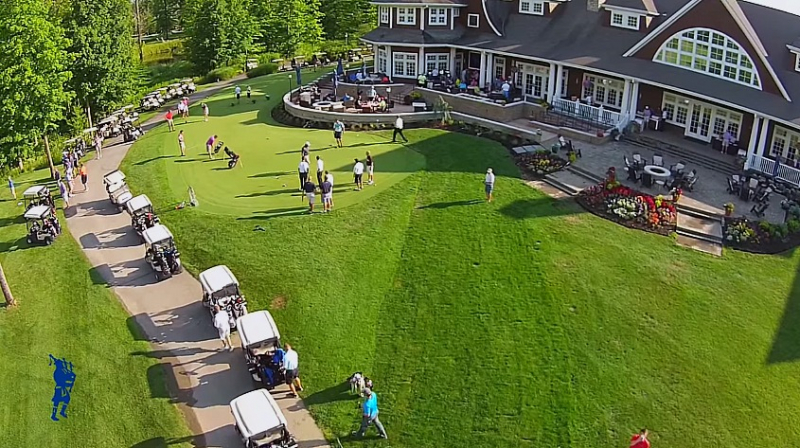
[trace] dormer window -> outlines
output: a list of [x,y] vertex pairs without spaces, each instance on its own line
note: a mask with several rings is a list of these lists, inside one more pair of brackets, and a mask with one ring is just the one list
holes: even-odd
[[640,20],[641,16],[638,14],[627,13],[623,12],[613,11],[611,13],[611,26],[615,27],[631,29],[639,31],[640,26]]
[[429,25],[447,25],[447,9],[443,8],[429,8]]
[[401,25],[416,25],[416,8],[407,8],[401,7],[397,9],[397,23]]
[[380,8],[379,6],[379,11],[380,23],[383,24],[388,24],[389,22],[389,8],[385,6],[381,6]]
[[523,14],[544,15],[544,2],[537,0],[520,0],[519,12]]

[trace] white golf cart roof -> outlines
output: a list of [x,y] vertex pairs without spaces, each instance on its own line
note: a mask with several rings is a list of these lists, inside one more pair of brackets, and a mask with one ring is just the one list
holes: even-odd
[[40,185],[36,185],[28,188],[23,193],[23,197],[38,197],[45,194],[49,192],[48,187]]
[[173,237],[171,233],[167,227],[161,224],[156,224],[156,225],[147,229],[143,231],[142,236],[146,243],[149,245],[170,239]]
[[185,78],[187,79],[182,79],[181,82],[184,83],[193,84],[194,82],[192,78]]
[[121,205],[121,204],[125,204],[134,196],[128,191],[127,191],[123,193],[117,198],[117,203]]
[[286,420],[276,402],[266,389],[259,389],[245,394],[236,398],[230,403],[231,411],[233,415],[237,426],[245,438],[250,439],[282,427],[286,429],[287,425]]
[[218,265],[202,272],[199,276],[200,281],[205,291],[209,293],[213,293],[221,290],[230,285],[238,285],[239,284],[236,278],[227,266],[223,265]]
[[128,211],[132,214],[136,211],[152,205],[147,195],[143,194],[132,198],[127,204]]
[[113,183],[109,185],[108,186],[108,192],[110,193],[114,193],[126,186],[126,184],[123,180],[122,182]]
[[30,219],[41,219],[49,215],[52,211],[49,206],[39,205],[40,206],[35,206],[26,211],[23,218]]
[[271,314],[265,310],[249,313],[237,319],[237,326],[240,338],[244,347],[249,347],[270,340],[279,340],[280,336],[279,332]]
[[113,122],[117,121],[117,116],[113,115],[112,115],[105,118],[98,123],[100,125],[113,123]]
[[125,180],[126,177],[123,172],[119,170],[116,170],[109,173],[104,176],[104,183],[111,185],[121,183]]

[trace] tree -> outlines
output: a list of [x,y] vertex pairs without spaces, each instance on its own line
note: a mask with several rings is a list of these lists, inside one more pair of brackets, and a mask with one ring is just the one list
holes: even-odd
[[133,41],[131,37],[134,31],[132,8],[129,0],[82,0],[73,2],[66,20],[67,36],[71,42],[69,50],[74,60],[72,65],[73,77],[72,86],[82,107],[88,106],[95,113],[111,110],[125,99],[136,85],[133,55]]
[[152,19],[155,31],[161,35],[165,39],[169,39],[173,31],[181,27],[184,2],[183,0],[148,0],[142,4],[143,8]]
[[260,41],[268,51],[276,52],[288,57],[293,57],[300,45],[304,43],[317,43],[322,39],[323,31],[320,22],[322,16],[320,12],[320,0],[254,0],[253,9],[253,15],[260,18],[259,27],[261,37]]
[[321,24],[324,32],[327,39],[342,40],[348,35],[355,38],[354,34],[358,34],[360,28],[366,25],[369,29],[373,28],[377,20],[375,13],[375,8],[370,5],[368,0],[326,0],[320,3],[320,11],[322,15]]
[[[48,19],[48,5],[38,0],[1,0],[0,5],[0,38],[4,44],[0,48],[0,122],[5,123],[0,129],[0,159],[6,164],[31,156],[40,138],[46,141],[46,134],[56,128],[64,119],[69,104],[74,95],[64,88],[72,77],[67,68],[69,57],[66,50],[68,44],[62,28]],[[54,169],[50,162],[51,176]],[[48,160],[52,159],[48,152]],[[46,144],[45,150],[50,151]]]
[[189,59],[199,68],[206,71],[221,67],[230,65],[250,51],[256,29],[256,23],[250,14],[248,1],[244,0],[187,0],[185,11],[185,31],[187,39],[185,47],[188,51]]
[[3,295],[8,306],[16,306],[16,301],[14,298],[7,280],[1,263],[0,265],[0,290],[2,290]]

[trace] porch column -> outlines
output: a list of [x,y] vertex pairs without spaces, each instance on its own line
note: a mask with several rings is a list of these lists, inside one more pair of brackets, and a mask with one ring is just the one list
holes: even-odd
[[420,46],[418,56],[417,75],[421,74],[419,73],[427,74],[426,68],[426,64],[424,56],[424,48]]
[[389,12],[389,28],[392,29],[393,27],[393,10],[394,8],[390,6],[388,6]]
[[490,86],[494,77],[493,70],[494,72],[494,55],[491,53],[487,53],[486,73],[485,84],[486,85]]
[[638,109],[639,87],[640,83],[636,81],[631,81],[632,87],[630,98],[630,106],[631,120],[635,119]]
[[556,81],[557,73],[557,67],[555,63],[550,63],[550,67],[549,74],[547,92],[547,101],[551,103],[556,96],[556,91],[557,79]]
[[757,148],[755,148],[754,153],[759,156],[764,156],[770,154],[766,150],[768,127],[769,123],[769,119],[765,117],[762,117],[761,124],[759,139]]
[[450,48],[449,64],[450,76],[455,80],[456,78],[460,78],[460,74],[456,74],[455,64],[456,52],[455,48]]
[[393,62],[393,56],[392,47],[388,45],[386,47],[385,45],[387,58],[386,57],[387,65],[387,71],[386,75],[389,77],[390,81],[393,80],[394,67]]
[[[561,99],[561,93],[563,86],[563,82],[562,78],[563,74],[563,66],[560,64],[555,64],[555,85],[554,94],[553,98]],[[553,102],[552,98],[550,101]],[[552,69],[551,72],[552,74]]]
[[755,115],[751,131],[749,143],[748,144],[746,157],[744,165],[745,170],[749,169],[751,165],[751,159],[755,153],[757,149],[758,135],[763,117]]
[[486,69],[486,52],[481,52],[480,64],[479,69],[479,75],[478,79],[480,88],[483,88],[485,84],[484,84]]
[[630,116],[631,111],[630,100],[631,95],[631,91],[633,87],[633,81],[628,79],[624,79],[625,84],[623,92],[621,107],[621,114]]

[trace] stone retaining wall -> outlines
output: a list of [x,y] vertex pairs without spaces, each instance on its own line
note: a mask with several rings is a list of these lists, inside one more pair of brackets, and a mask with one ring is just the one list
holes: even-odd
[[526,105],[523,101],[504,105],[476,99],[469,98],[462,95],[457,95],[424,88],[416,87],[415,91],[422,95],[422,96],[430,106],[438,103],[441,96],[451,107],[453,111],[502,123],[506,123],[518,119],[530,116],[530,112],[526,111]]
[[408,113],[379,113],[369,114],[322,111],[299,106],[289,100],[289,94],[285,94],[283,100],[286,111],[292,115],[299,118],[310,121],[333,123],[337,119],[341,120],[346,124],[384,124],[393,125],[397,117],[401,116],[405,123],[411,123],[426,122],[437,119],[438,114],[434,112]]

